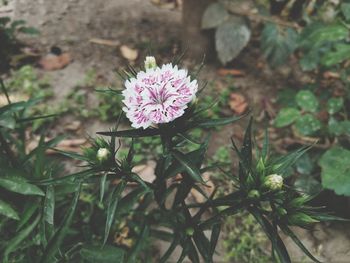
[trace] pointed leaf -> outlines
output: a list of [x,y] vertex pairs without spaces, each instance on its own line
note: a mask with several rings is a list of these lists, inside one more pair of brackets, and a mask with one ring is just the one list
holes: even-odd
[[135,129],[119,131],[105,132],[97,132],[97,134],[107,136],[123,137],[130,138],[135,138],[146,137],[155,136],[160,134],[160,131],[157,129],[149,128],[147,129]]
[[199,182],[204,183],[204,182],[201,176],[200,171],[190,160],[188,160],[184,154],[176,150],[171,152],[175,159],[184,167],[186,171],[192,178],[194,180],[197,182]]
[[35,195],[44,196],[45,194],[40,188],[32,184],[28,183],[27,183],[25,179],[20,177],[2,177],[4,178],[0,178],[0,186],[12,192],[15,192],[24,195]]
[[279,225],[283,232],[287,235],[292,238],[292,239],[295,243],[310,259],[314,261],[314,262],[321,263],[321,262],[314,257],[307,249],[299,239],[293,232],[292,230],[288,228],[288,226],[280,224],[281,225]]
[[121,181],[113,190],[111,194],[108,202],[107,215],[106,223],[105,227],[104,238],[103,244],[105,244],[108,238],[110,230],[115,218],[115,214],[117,207],[119,201],[121,197],[121,195],[126,185],[126,183],[125,181]]
[[78,190],[76,191],[70,206],[66,213],[64,218],[60,226],[48,243],[43,253],[40,263],[50,263],[52,262],[54,257],[58,252],[61,245],[65,236],[66,236],[73,218],[78,202],[80,194],[81,188],[81,184],[78,185]]
[[0,215],[3,215],[9,218],[16,219],[14,220],[19,220],[19,217],[17,212],[7,203],[1,200],[0,201]]
[[9,241],[8,240],[7,245],[4,251],[4,262],[7,262],[7,257],[8,259],[9,254],[16,250],[21,243],[22,242],[31,234],[32,234],[34,229],[37,225],[38,224],[40,219],[40,215],[38,215],[34,221],[25,228],[22,230]]
[[107,245],[102,248],[99,246],[86,245],[80,250],[80,254],[83,260],[89,263],[112,263],[123,262],[124,260],[125,252],[123,249],[113,246]]

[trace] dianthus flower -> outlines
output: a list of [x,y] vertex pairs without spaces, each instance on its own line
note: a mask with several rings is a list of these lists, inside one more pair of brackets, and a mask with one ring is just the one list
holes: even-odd
[[185,110],[190,102],[195,99],[195,95],[198,89],[198,85],[196,80],[191,80],[188,75],[187,70],[179,69],[171,64],[167,64],[160,67],[152,67],[148,68],[144,71],[140,71],[135,78],[131,78],[124,83],[126,88],[123,92],[124,99],[123,102],[125,106],[123,110],[126,114],[127,118],[131,121],[132,127],[137,128],[141,127],[145,129],[153,124],[168,123],[183,115]]

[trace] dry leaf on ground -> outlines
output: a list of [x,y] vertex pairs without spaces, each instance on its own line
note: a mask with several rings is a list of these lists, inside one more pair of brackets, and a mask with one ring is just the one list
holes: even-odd
[[229,69],[221,68],[217,70],[217,74],[220,76],[236,76],[236,77],[240,76],[244,76],[246,74],[243,71],[235,69]]
[[96,44],[109,46],[114,47],[116,47],[120,45],[120,42],[116,40],[112,40],[96,38],[93,38],[88,41],[91,43],[92,43]]
[[155,171],[156,163],[153,161],[148,161],[146,164],[138,165],[134,167],[132,171],[140,176],[142,179],[143,180],[150,183],[153,182],[156,177],[155,175]]
[[60,55],[48,54],[39,61],[39,63],[44,70],[48,70],[49,71],[61,69],[65,67],[69,64],[71,63],[72,59],[71,55],[68,53],[63,53]]
[[231,93],[230,96],[229,105],[230,107],[235,113],[240,114],[244,113],[247,109],[248,107],[248,103],[247,103],[245,98],[243,95],[236,93]]
[[137,59],[138,55],[138,50],[134,49],[131,48],[125,45],[122,45],[120,48],[121,55],[126,59],[130,61],[133,61]]

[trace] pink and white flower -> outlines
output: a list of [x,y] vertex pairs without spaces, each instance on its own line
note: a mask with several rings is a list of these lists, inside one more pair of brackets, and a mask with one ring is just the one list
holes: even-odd
[[149,67],[144,71],[140,71],[135,78],[131,78],[124,83],[126,88],[122,93],[124,97],[123,102],[125,106],[123,110],[126,114],[127,118],[131,121],[132,127],[137,128],[141,127],[145,129],[153,124],[168,123],[183,115],[185,110],[190,102],[195,99],[195,95],[198,89],[198,85],[196,80],[191,80],[188,75],[187,70],[181,69],[171,64],[167,64],[160,67]]

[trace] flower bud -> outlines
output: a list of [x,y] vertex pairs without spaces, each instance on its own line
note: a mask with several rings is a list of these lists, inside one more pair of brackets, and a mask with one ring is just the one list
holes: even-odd
[[266,188],[273,191],[282,189],[283,183],[283,177],[281,175],[275,174],[271,174],[265,178],[265,181],[263,185]]
[[100,162],[104,162],[104,161],[108,160],[108,159],[110,155],[110,151],[106,148],[100,148],[97,152],[97,158]]
[[186,235],[191,236],[194,234],[194,229],[190,227],[185,230],[186,234]]
[[319,221],[304,213],[300,212],[299,212],[295,214],[294,214],[289,217],[288,218],[288,223],[292,225],[306,225],[311,223],[315,223],[319,222]]
[[148,69],[152,69],[157,67],[156,61],[155,57],[151,56],[146,56],[144,63],[145,68],[146,70]]
[[254,199],[255,200],[260,198],[260,194],[258,190],[252,189],[254,190],[250,190],[248,194],[248,198],[250,199]]

